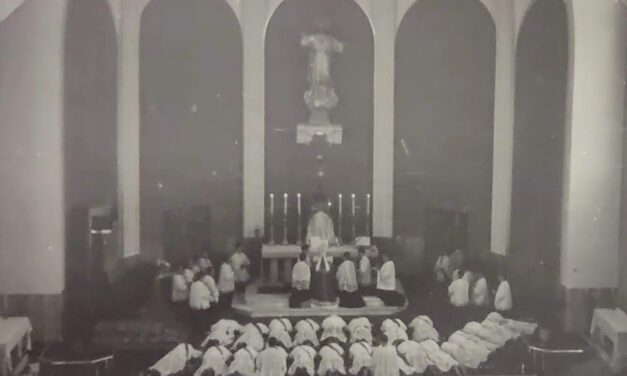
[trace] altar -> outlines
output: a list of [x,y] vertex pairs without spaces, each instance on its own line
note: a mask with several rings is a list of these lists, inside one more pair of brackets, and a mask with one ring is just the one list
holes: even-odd
[[[291,278],[292,268],[301,251],[301,246],[292,244],[284,245],[276,245],[264,244],[262,248],[262,259],[261,266],[262,286],[269,287],[276,287],[291,283]],[[358,258],[358,248],[352,244],[345,244],[347,245],[333,246],[329,247],[326,255],[334,258],[341,257],[348,252],[354,258]],[[366,247],[366,254],[370,257],[374,257],[378,255],[377,247]],[[315,256],[316,252],[311,251],[311,255]]]

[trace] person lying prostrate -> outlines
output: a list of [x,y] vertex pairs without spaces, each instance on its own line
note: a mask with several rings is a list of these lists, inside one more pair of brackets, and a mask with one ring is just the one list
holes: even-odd
[[347,325],[345,321],[339,316],[334,315],[328,317],[324,319],[321,326],[323,331],[320,338],[320,342],[324,342],[326,340],[330,338],[336,338],[339,342],[344,343],[348,340],[344,331],[344,330]]
[[268,340],[268,347],[259,353],[256,359],[257,376],[284,376],[287,371],[287,353],[280,345],[277,339],[271,336]]
[[347,251],[344,255],[344,260],[336,272],[336,278],[338,282],[338,290],[339,304],[341,307],[354,308],[360,308],[365,306],[365,303],[361,295],[358,290],[357,277],[354,264],[349,253]]
[[292,333],[293,329],[293,327],[289,319],[285,318],[272,319],[269,325],[270,330],[278,331],[279,330],[284,330],[288,332],[288,333]]
[[478,279],[474,282],[470,299],[472,305],[480,307],[487,307],[490,303],[489,293],[489,289],[487,281],[483,275],[478,275]]
[[449,284],[448,293],[451,306],[452,305],[455,307],[466,307],[469,303],[469,284],[468,280],[464,277],[454,280]]
[[262,350],[265,346],[265,338],[269,332],[269,328],[265,324],[261,323],[250,323],[245,325],[242,331],[242,333],[237,339],[234,345],[236,347],[241,344],[245,344],[253,348],[258,352]]
[[530,335],[534,333],[537,329],[538,325],[534,323],[529,323],[505,318],[500,314],[496,312],[491,312],[493,313],[488,314],[485,321],[490,321],[501,325],[511,330],[516,332],[520,335]]
[[461,331],[457,331],[449,336],[448,341],[457,344],[463,348],[472,355],[481,363],[486,361],[490,353],[489,350],[477,344],[470,339],[469,339],[467,334]]
[[317,333],[320,327],[317,323],[310,319],[306,319],[298,322],[296,326],[295,325],[296,332],[293,343],[296,345],[310,344],[308,345],[315,347],[319,347],[319,342],[318,338]]
[[492,344],[497,348],[504,346],[507,341],[511,339],[511,337],[507,335],[503,335],[498,331],[490,329],[485,327],[481,324],[473,321],[466,324],[463,329],[464,332],[474,335]]
[[359,326],[349,333],[349,343],[364,342],[371,344],[373,340],[372,333],[371,329],[367,327],[363,326]]
[[398,354],[406,361],[408,365],[415,369],[416,373],[423,374],[429,365],[427,354],[422,346],[417,342],[411,340],[403,341],[396,346]]
[[299,345],[294,348],[291,352],[288,358],[292,360],[292,362],[288,370],[287,375],[292,376],[296,374],[299,369],[304,372],[310,376],[315,376],[315,358],[317,354],[316,350],[313,347],[305,345]]
[[240,344],[237,349],[233,355],[233,360],[229,365],[227,371],[227,375],[254,376],[256,371],[255,367],[255,363],[258,353],[255,349],[245,344]]
[[373,376],[400,376],[399,363],[399,357],[395,347],[390,343],[385,335],[382,335],[379,341],[379,346],[375,347],[372,352],[372,364]]
[[392,345],[396,345],[397,342],[401,341],[405,341],[409,339],[407,334],[400,326],[396,326],[392,325],[394,326],[389,326],[385,328],[382,332],[388,339],[388,340]]
[[435,366],[439,371],[444,372],[449,372],[452,368],[457,367],[459,363],[449,354],[442,351],[440,347],[435,341],[431,340],[427,340],[420,343],[420,345],[424,350],[427,355],[429,365]]
[[433,323],[429,317],[421,315],[413,319],[409,326],[408,333],[413,340],[419,342],[429,339],[431,339],[435,341],[439,341],[439,332],[433,327]]
[[363,375],[368,372],[369,372],[372,366],[372,349],[371,344],[361,341],[352,344],[349,349],[349,357],[351,360],[351,366],[349,370],[349,374],[354,376],[359,375]]
[[441,346],[441,350],[447,353],[453,357],[459,364],[465,367],[473,369],[477,369],[481,365],[482,361],[478,357],[467,351],[465,347],[461,346],[456,343],[445,341]]
[[221,376],[226,374],[227,368],[226,362],[231,356],[231,352],[225,347],[221,345],[217,345],[209,348],[203,355],[201,364],[194,374],[194,376]]
[[484,339],[477,335],[463,329],[460,332],[462,333],[471,341],[482,348],[486,349],[489,353],[491,353],[498,349],[500,346]]
[[243,329],[243,328],[237,321],[229,319],[220,319],[220,320],[211,326],[211,331],[218,330],[223,330],[228,333],[237,335],[236,334],[240,333]]
[[330,343],[321,348],[318,354],[320,357],[320,362],[318,366],[317,374],[320,376],[325,376],[331,373],[335,373],[343,375],[346,375],[346,372],[344,364],[344,350],[339,344],[335,343]]
[[349,331],[349,332],[353,332],[356,328],[361,327],[365,327],[369,329],[370,330],[372,329],[372,325],[368,318],[364,317],[359,317],[353,319],[349,322],[347,327]]
[[161,376],[165,376],[177,373],[183,370],[190,359],[199,358],[203,355],[201,351],[197,350],[192,346],[186,343],[182,343],[178,345],[148,369],[149,375]]
[[290,335],[285,329],[277,328],[270,328],[269,335],[268,333],[268,338],[274,338],[279,344],[281,346],[286,350],[292,349],[293,345],[292,339]]
[[494,308],[498,311],[502,312],[506,312],[511,310],[513,306],[513,302],[510,284],[506,279],[502,272],[499,276],[499,285],[496,291],[494,299]]
[[381,325],[381,331],[384,331],[393,327],[397,327],[401,329],[402,331],[406,331],[407,330],[407,326],[402,320],[398,319],[385,319]]

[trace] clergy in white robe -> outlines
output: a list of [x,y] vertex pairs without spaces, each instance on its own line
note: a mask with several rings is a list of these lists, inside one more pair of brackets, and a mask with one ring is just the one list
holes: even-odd
[[322,328],[322,333],[320,337],[320,342],[324,343],[328,339],[333,338],[337,340],[342,343],[346,343],[347,339],[346,334],[344,330],[347,325],[345,321],[341,317],[333,315],[324,319],[321,326]]
[[220,330],[222,329],[229,333],[237,334],[242,331],[243,327],[243,326],[238,323],[237,321],[230,319],[220,319],[219,321],[215,323],[211,326],[211,330]]
[[449,354],[461,365],[465,367],[473,369],[477,369],[481,365],[482,361],[478,357],[467,351],[465,347],[459,345],[459,344],[446,341],[441,346],[441,350]]
[[206,370],[213,370],[214,376],[221,376],[226,374],[227,368],[227,361],[231,356],[231,352],[225,347],[221,345],[210,347],[203,355],[201,364],[194,374],[194,376],[202,376]]
[[318,354],[320,357],[320,361],[317,372],[318,376],[326,376],[330,372],[334,372],[342,375],[346,375],[346,372],[344,362],[344,349],[338,344],[333,342],[326,345],[319,350]]
[[315,375],[315,359],[317,352],[313,347],[306,345],[300,345],[295,347],[291,352],[288,358],[292,360],[292,362],[288,370],[287,375],[292,376],[296,374],[298,369],[303,369],[308,375],[313,376]]
[[448,341],[459,345],[472,355],[481,363],[486,361],[490,353],[488,349],[476,343],[469,338],[469,335],[461,331],[457,331],[450,335]]
[[420,345],[424,350],[426,352],[429,365],[434,366],[441,372],[448,372],[459,364],[451,355],[441,350],[440,346],[436,342],[432,340],[427,340],[420,343]]
[[372,331],[369,327],[359,326],[350,331],[349,336],[349,343],[361,342],[365,342],[372,345],[373,340]]
[[429,365],[427,354],[423,347],[417,342],[411,340],[403,341],[396,346],[398,354],[406,361],[408,365],[414,368],[416,372],[421,374],[426,370]]
[[257,376],[285,376],[287,369],[287,352],[281,347],[276,339],[271,336],[268,340],[268,347],[259,353],[256,359]]
[[510,330],[515,332],[519,335],[529,335],[533,334],[536,330],[538,326],[537,324],[514,320],[505,318],[500,314],[496,312],[491,312],[493,313],[488,314],[485,321],[492,322],[500,325],[505,327]]
[[489,288],[485,277],[480,275],[474,283],[472,287],[472,290],[470,298],[471,303],[475,306],[482,307],[486,307],[490,304],[489,293]]
[[201,280],[197,280],[193,282],[190,288],[189,305],[193,310],[207,310],[210,308],[212,300],[212,296],[211,292]]
[[[209,290],[211,294],[211,300],[210,298],[211,303],[218,303],[220,294],[214,279],[209,273],[204,273],[202,278],[201,279],[201,280]],[[211,268],[208,269],[211,270]]]
[[189,298],[190,286],[187,281],[181,269],[177,273],[172,276],[172,302],[176,303],[187,302]]
[[267,336],[269,332],[269,328],[265,324],[261,323],[247,323],[242,330],[242,334],[239,336],[234,344],[236,347],[242,344],[245,344],[254,349],[258,352],[262,350],[265,346],[265,336]]
[[258,351],[252,347],[244,344],[238,346],[236,350],[233,355],[233,359],[229,365],[227,371],[227,375],[231,375],[238,374],[242,376],[254,376],[256,371],[255,362],[258,355]]
[[512,338],[506,335],[502,335],[499,331],[490,329],[484,326],[480,323],[474,321],[466,324],[462,330],[467,333],[471,334],[480,338],[491,344],[490,349],[493,351],[500,347],[504,346],[505,343]]
[[341,307],[352,308],[360,308],[365,306],[365,303],[358,290],[357,277],[354,264],[349,253],[348,252],[344,254],[344,260],[339,267],[336,273],[336,278],[338,282],[338,295],[340,300],[339,304]]
[[510,283],[501,276],[499,285],[496,291],[494,299],[494,308],[498,311],[502,312],[506,312],[511,310],[513,306],[513,301],[511,291]]
[[195,274],[190,267],[183,269],[183,275],[187,283],[191,285],[191,283],[193,283],[195,275]]
[[439,335],[438,330],[434,328],[432,320],[426,316],[422,315],[418,316],[412,320],[409,326],[409,330],[411,337],[414,341],[421,342],[428,339],[431,339],[435,341],[439,341]]
[[372,355],[372,364],[373,376],[400,376],[399,357],[395,347],[390,343],[388,343],[388,339],[383,335],[379,346],[373,348]]
[[382,254],[382,265],[377,276],[377,287],[376,295],[388,306],[401,306],[405,303],[405,299],[401,294],[396,291],[396,281],[395,264],[386,254]]
[[321,327],[314,321],[310,319],[305,319],[298,322],[295,327],[296,331],[294,338],[294,345],[302,345],[307,344],[314,347],[319,347],[319,342],[317,332]]
[[306,263],[307,256],[303,251],[299,255],[299,259],[294,266],[292,270],[292,288],[289,300],[289,304],[290,308],[300,308],[302,304],[311,298],[310,288],[311,278],[311,270],[309,264]]
[[333,221],[328,214],[323,211],[324,204],[316,204],[317,208],[315,208],[316,211],[310,219],[308,223],[306,238],[306,243],[311,244],[312,237],[317,237],[324,240],[331,245],[336,243],[336,237],[335,235]]
[[283,330],[289,332],[287,333],[292,333],[293,331],[293,327],[290,320],[286,318],[277,318],[270,321],[269,328],[272,331],[276,331]]
[[351,366],[349,370],[349,374],[355,376],[359,374],[364,368],[370,370],[372,366],[372,348],[371,344],[363,341],[359,341],[352,344],[349,349],[349,357],[351,360]]
[[359,251],[359,272],[358,277],[359,287],[366,292],[373,286],[372,269],[370,258],[367,256],[364,248],[360,246]]
[[268,336],[269,339],[272,338],[276,339],[283,348],[287,350],[291,349],[293,346],[293,342],[291,337],[289,333],[285,329],[275,328],[271,327]]
[[226,310],[230,308],[232,304],[233,295],[235,287],[235,276],[232,268],[230,264],[226,261],[221,264],[219,274],[218,284],[218,288],[220,293],[220,299],[219,304],[222,309]]
[[448,288],[448,293],[450,304],[456,307],[466,307],[469,303],[469,288],[470,288],[468,280],[465,278],[461,278],[452,281]]
[[372,329],[372,325],[369,319],[365,317],[359,317],[351,320],[348,324],[347,328],[351,333],[360,327],[364,327],[370,330]]
[[232,268],[234,273],[234,277],[236,285],[239,291],[243,291],[245,289],[245,285],[249,282],[250,278],[249,268],[250,266],[250,260],[243,251],[241,244],[237,243],[235,252],[231,256],[229,262]]
[[200,358],[203,354],[201,351],[197,350],[191,345],[181,343],[173,349],[148,369],[151,371],[156,371],[161,376],[171,375],[181,371],[190,359],[195,358]]
[[386,319],[382,322],[380,330],[383,331],[396,327],[400,328],[402,331],[406,331],[408,329],[406,324],[400,319]]

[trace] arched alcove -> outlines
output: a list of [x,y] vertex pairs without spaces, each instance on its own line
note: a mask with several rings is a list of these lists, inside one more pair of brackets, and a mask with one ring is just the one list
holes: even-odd
[[[187,229],[203,237],[209,232],[211,252],[225,252],[228,239],[238,239],[241,235],[242,199],[242,39],[238,20],[229,5],[224,0],[153,0],[143,12],[140,35],[141,151],[141,231],[142,251],[159,255],[168,230],[164,226],[164,211],[171,209],[181,209],[184,217],[201,228]],[[210,231],[203,223],[209,211]],[[185,245],[181,245],[181,254],[185,253]],[[187,239],[193,242],[199,239]]]
[[[568,30],[565,6],[562,1],[540,0],[531,5],[518,34],[516,57],[516,82],[512,206],[511,239],[512,278],[518,277],[528,285],[533,284],[538,291],[549,286],[555,286],[559,281],[559,271],[565,137],[566,95],[568,75]],[[532,273],[537,277],[529,281],[528,273]]]
[[[395,95],[394,226],[396,235],[423,238],[430,237],[425,220],[429,208],[443,208],[468,214],[468,232],[455,242],[459,244],[466,243],[471,253],[487,250],[490,243],[493,135],[495,52],[495,26],[489,13],[479,1],[435,0],[418,0],[406,13],[399,27],[396,40]],[[439,251],[438,246],[427,244],[428,250]]]
[[[288,193],[290,197],[290,223],[296,223],[295,195],[300,192],[303,196],[303,216],[307,218],[313,194],[320,189],[334,202],[330,214],[337,222],[337,194],[344,194],[344,238],[349,241],[350,211],[350,193],[356,193],[358,217],[357,233],[365,231],[365,206],[366,194],[372,191],[373,75],[373,36],[369,21],[358,4],[351,0],[287,0],[276,9],[267,26],[265,50],[266,58],[266,103],[265,176],[266,192],[277,194]],[[311,145],[300,145],[296,143],[296,130],[298,125],[308,123],[310,113],[302,97],[309,86],[307,81],[308,63],[308,52],[300,43],[301,35],[322,32],[332,36],[344,43],[343,53],[333,55],[331,63],[331,75],[340,103],[331,113],[331,122],[343,125],[343,144],[330,146],[323,140],[315,140]],[[296,240],[296,226],[289,229],[289,240]],[[281,222],[277,216],[277,231]],[[277,208],[282,208],[282,203],[277,202]]]

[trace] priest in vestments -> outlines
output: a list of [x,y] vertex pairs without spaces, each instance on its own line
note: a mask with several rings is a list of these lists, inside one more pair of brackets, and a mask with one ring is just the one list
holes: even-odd
[[308,222],[306,241],[307,244],[311,245],[311,239],[315,237],[319,238],[331,245],[336,244],[336,239],[333,221],[327,213],[322,210],[323,204],[317,204],[315,207],[315,212]]
[[332,259],[326,256],[328,248],[326,245],[322,245],[319,249],[320,254],[314,266],[312,281],[311,295],[314,300],[325,303],[335,303],[337,300],[337,284],[333,267]]

